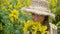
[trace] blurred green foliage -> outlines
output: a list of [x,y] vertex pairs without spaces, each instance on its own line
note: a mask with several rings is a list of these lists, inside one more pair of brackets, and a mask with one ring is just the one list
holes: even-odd
[[52,23],[56,25],[58,29],[58,34],[60,34],[60,23],[59,25],[60,21],[60,0],[47,0],[50,2],[50,6],[51,12],[55,14],[55,18],[56,19],[52,20]]
[[[0,0],[0,34],[23,34],[23,25],[24,27],[23,23],[25,23],[29,20],[31,19],[31,15],[23,12],[22,10],[21,12],[21,8],[25,6],[29,6],[30,5],[30,1],[32,0]],[[9,15],[10,13],[11,15],[11,11],[15,10],[14,9],[18,11],[19,12],[18,17],[18,19],[14,21],[11,21]],[[23,21],[23,22],[22,23],[22,21]]]

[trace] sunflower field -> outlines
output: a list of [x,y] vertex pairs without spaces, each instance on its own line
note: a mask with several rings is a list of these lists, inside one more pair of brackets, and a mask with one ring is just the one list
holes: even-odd
[[[27,13],[21,10],[24,6],[29,6],[31,4],[31,0],[0,0],[0,34],[23,34],[24,31],[29,31],[33,29],[33,30],[32,34],[36,34],[37,29],[38,30],[42,33],[40,34],[45,34],[47,32],[45,31],[47,28],[47,27],[42,25],[41,27],[41,24],[36,22],[35,24],[32,20],[32,18],[31,13]],[[52,20],[52,23],[56,25],[58,27],[57,32],[58,30],[58,34],[60,34],[60,0],[48,0],[46,1],[50,2],[50,6],[51,12],[55,14],[55,16],[56,16],[54,20]],[[30,22],[30,20],[31,20],[31,21]],[[32,24],[32,22],[33,22],[33,23]],[[39,27],[38,28],[38,26],[39,26]],[[30,27],[30,28],[29,29],[29,27]],[[44,28],[45,28],[46,29],[44,29]]]
[[26,21],[31,19],[31,14],[30,13],[28,14],[22,11],[21,12],[21,8],[25,6],[29,6],[30,4],[30,0],[0,0],[0,34],[23,34],[23,27],[25,22],[28,22]]

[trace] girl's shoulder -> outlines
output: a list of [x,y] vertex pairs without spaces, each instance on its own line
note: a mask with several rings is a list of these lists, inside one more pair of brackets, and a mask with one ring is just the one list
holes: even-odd
[[55,24],[49,23],[51,28],[56,29],[57,29],[57,26]]
[[49,23],[50,25],[50,32],[48,33],[53,34],[58,34],[57,31],[57,26],[55,24]]

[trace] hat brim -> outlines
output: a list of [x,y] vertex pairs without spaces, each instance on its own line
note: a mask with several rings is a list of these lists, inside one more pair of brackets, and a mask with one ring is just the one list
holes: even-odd
[[48,11],[50,10],[46,10],[41,8],[39,8],[43,10],[34,9],[28,8],[27,7],[23,7],[22,10],[28,12],[34,13],[40,15],[45,15],[55,18],[55,14],[49,12],[45,12]]

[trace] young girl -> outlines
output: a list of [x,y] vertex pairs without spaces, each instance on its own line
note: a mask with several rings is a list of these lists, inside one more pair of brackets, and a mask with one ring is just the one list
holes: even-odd
[[[31,5],[28,7],[26,7],[22,8],[22,10],[27,12],[32,13],[32,18],[35,23],[36,21],[41,23],[43,25],[47,26],[47,31],[49,31],[45,34],[57,34],[57,27],[53,24],[49,22],[49,17],[54,18],[55,18],[55,15],[50,12],[49,7],[49,3],[47,1],[43,0],[32,0]],[[30,32],[28,33],[29,32],[24,32],[24,34],[32,34]]]

